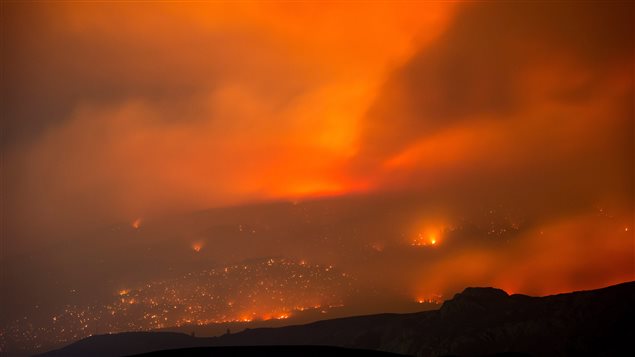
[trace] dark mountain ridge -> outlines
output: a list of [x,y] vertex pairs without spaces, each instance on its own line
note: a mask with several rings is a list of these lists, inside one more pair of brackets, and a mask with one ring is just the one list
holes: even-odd
[[179,333],[135,332],[90,337],[60,349],[46,353],[41,356],[109,356],[134,354],[170,349],[210,346],[308,345],[313,346],[319,345],[383,351],[415,356],[436,356],[451,355],[472,356],[514,352],[538,356],[558,356],[587,355],[592,356],[635,355],[632,342],[635,338],[635,305],[635,282],[629,282],[600,289],[540,297],[515,294],[510,296],[502,290],[491,288],[468,288],[444,303],[439,310],[405,314],[382,314],[325,320],[303,325],[269,328],[248,329],[243,332],[208,338],[198,338]]

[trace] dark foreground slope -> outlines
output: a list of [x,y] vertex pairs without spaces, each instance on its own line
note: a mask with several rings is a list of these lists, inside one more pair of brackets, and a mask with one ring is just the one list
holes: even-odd
[[367,357],[404,357],[404,355],[396,354],[388,352],[372,350],[356,349],[330,346],[308,345],[290,345],[286,346],[231,346],[199,347],[182,349],[166,350],[151,352],[145,354],[135,355],[135,357],[155,357],[200,356],[228,357],[239,356],[260,356],[283,357],[295,357],[299,356],[306,357],[338,356]]
[[[507,295],[504,291],[491,288],[469,288],[444,303],[440,310],[409,314],[382,314],[321,321],[305,325],[247,330],[240,333],[211,338],[198,338],[172,333],[130,333],[96,336],[88,338],[44,355],[49,356],[108,356],[132,354],[171,349],[210,346],[304,345],[309,346],[325,345],[359,349],[388,351],[407,355],[428,356],[457,355],[463,356],[486,355],[508,352],[520,352],[536,356],[570,356],[587,355],[600,356],[635,355],[635,325],[635,281],[601,289],[543,297],[532,297],[521,295]],[[211,355],[232,355],[219,353],[217,349],[206,350]],[[253,351],[245,348],[233,350],[239,353]],[[170,351],[157,356],[177,355]]]

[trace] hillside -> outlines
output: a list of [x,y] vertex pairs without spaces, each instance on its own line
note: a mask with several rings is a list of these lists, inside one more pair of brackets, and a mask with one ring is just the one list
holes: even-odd
[[444,303],[439,310],[407,314],[383,314],[326,320],[304,325],[270,328],[249,329],[242,332],[209,338],[198,338],[176,333],[139,332],[94,336],[74,343],[64,348],[46,353],[40,356],[105,356],[126,355],[172,349],[208,346],[242,346],[275,345],[335,346],[358,349],[384,351],[408,355],[425,356],[459,355],[468,356],[515,352],[538,356],[607,355],[631,354],[635,350],[631,342],[635,336],[635,328],[632,323],[635,319],[635,281],[596,290],[576,292],[543,297],[533,297],[522,295],[509,295],[502,290],[491,288],[468,288]]

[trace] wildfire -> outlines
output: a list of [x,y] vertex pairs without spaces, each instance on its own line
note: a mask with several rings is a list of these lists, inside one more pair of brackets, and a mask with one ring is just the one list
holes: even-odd
[[201,251],[203,247],[203,243],[201,242],[196,242],[192,244],[192,249],[197,253]]
[[443,302],[442,295],[440,294],[427,294],[429,295],[422,296],[415,299],[416,302],[420,304],[428,303],[429,304],[440,304]]
[[134,220],[131,224],[131,226],[135,229],[139,229],[141,226],[141,218],[138,218]]
[[411,235],[410,245],[417,247],[437,247],[443,242],[445,235],[455,230],[455,227],[447,223],[446,219],[435,218],[427,220],[422,224],[416,224],[413,228]]
[[[241,316],[236,320],[243,322],[250,322],[254,320],[253,316],[251,316],[248,314]],[[252,315],[253,315],[253,313],[251,314]]]
[[[266,321],[275,319],[276,320],[281,320],[290,318],[292,316],[291,312],[282,312],[278,313],[266,313],[261,315],[260,318],[261,321]],[[314,309],[311,307],[296,307],[295,310],[299,311],[303,311],[309,309]]]
[[411,245],[414,246],[435,246],[439,243],[439,239],[437,234],[436,233],[432,233],[424,234],[420,233],[412,242]]

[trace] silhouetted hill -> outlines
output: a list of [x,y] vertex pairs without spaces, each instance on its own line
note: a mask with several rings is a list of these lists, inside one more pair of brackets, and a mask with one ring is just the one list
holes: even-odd
[[330,356],[398,357],[403,355],[380,351],[327,346],[307,346],[291,345],[289,346],[233,346],[203,347],[180,349],[157,351],[139,355],[136,356],[158,357],[197,356],[232,357],[235,356],[286,356],[293,357],[300,356],[307,357]]
[[[304,325],[275,328],[261,328],[210,338],[197,338],[182,334],[168,333],[129,333],[95,336],[80,341],[61,349],[47,353],[42,356],[107,356],[133,354],[160,350],[209,346],[258,346],[263,345],[288,346],[292,345],[315,346],[333,346],[357,349],[385,351],[407,355],[430,356],[457,355],[461,356],[494,355],[502,353],[523,353],[536,356],[560,356],[587,355],[592,356],[635,355],[635,348],[632,343],[635,339],[635,305],[635,281],[600,289],[542,297],[508,294],[501,290],[492,288],[468,288],[444,303],[439,310],[408,314],[383,314],[326,320]],[[233,352],[250,354],[251,349],[212,349],[207,352],[226,351],[231,356]],[[174,355],[167,351],[156,356]]]

